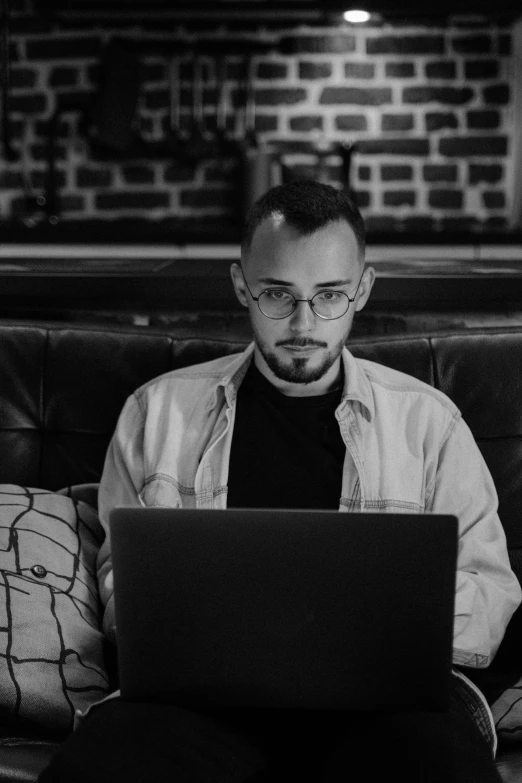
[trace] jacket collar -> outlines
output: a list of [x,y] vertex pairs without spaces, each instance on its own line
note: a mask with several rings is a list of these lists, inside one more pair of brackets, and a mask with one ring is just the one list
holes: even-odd
[[[342,350],[342,358],[344,373],[344,386],[340,404],[350,401],[357,401],[366,407],[372,418],[374,414],[374,402],[371,384],[364,369],[346,347]],[[242,353],[237,355],[229,365],[226,374],[222,376],[217,385],[223,387],[228,405],[233,405],[240,385],[244,378],[253,357],[254,349],[253,341]]]
[[234,357],[228,367],[225,375],[221,377],[218,383],[218,387],[223,387],[228,406],[232,406],[236,398],[239,387],[245,376],[253,356],[254,350],[254,342],[251,342],[243,352]]
[[344,386],[341,403],[354,400],[359,402],[366,407],[370,415],[370,419],[374,417],[375,409],[374,397],[371,383],[363,365],[353,356],[349,350],[345,347],[342,353],[342,357],[344,372]]

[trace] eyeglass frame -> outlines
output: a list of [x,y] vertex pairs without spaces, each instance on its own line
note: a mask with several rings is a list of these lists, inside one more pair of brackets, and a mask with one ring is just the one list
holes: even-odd
[[364,268],[353,297],[351,297],[343,291],[333,290],[330,293],[339,293],[344,295],[348,300],[347,308],[343,314],[334,318],[328,318],[317,313],[312,304],[314,298],[323,292],[319,291],[310,299],[297,299],[294,295],[289,292],[284,292],[290,294],[294,300],[294,306],[291,312],[287,315],[279,317],[268,316],[261,308],[259,304],[259,298],[265,293],[273,291],[284,291],[284,289],[276,287],[262,290],[257,298],[253,295],[247,283],[243,268],[239,265],[246,286],[252,300],[256,302],[259,310],[263,315],[271,320],[283,320],[291,316],[296,311],[298,302],[307,302],[313,314],[323,320],[337,320],[343,317],[349,311],[350,305],[355,301],[361,282],[366,270]]

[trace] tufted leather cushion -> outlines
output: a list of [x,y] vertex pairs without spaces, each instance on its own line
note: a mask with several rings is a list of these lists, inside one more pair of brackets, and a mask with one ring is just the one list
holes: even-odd
[[0,481],[55,490],[64,486],[99,480],[106,449],[120,411],[128,395],[146,380],[169,370],[241,350],[247,342],[189,339],[176,339],[163,334],[134,330],[124,331],[90,328],[46,327],[0,322],[0,376],[2,380],[0,416]]
[[[243,338],[217,339],[193,337],[177,337],[175,332],[143,331],[138,328],[78,327],[24,323],[0,322],[0,376],[2,383],[0,417],[0,481],[54,490],[70,484],[98,481],[108,443],[124,401],[133,390],[149,379],[167,371],[242,350],[248,342]],[[395,367],[443,390],[460,408],[476,438],[494,478],[500,498],[500,513],[518,576],[522,578],[522,525],[519,512],[522,502],[522,328],[471,330],[457,334],[445,333],[438,336],[409,336],[360,339],[349,344],[354,355]]]
[[[173,330],[155,331],[136,328],[85,327],[0,321],[0,482],[27,485],[54,490],[64,486],[99,480],[108,443],[125,399],[139,385],[163,372],[242,350],[246,344],[244,330],[229,338],[200,337],[196,326],[192,338]],[[522,581],[522,328],[503,329],[478,329],[436,335],[366,338],[349,342],[353,354],[402,370],[443,390],[459,407],[472,430],[494,477],[500,500],[500,516],[507,535],[512,565]],[[3,748],[0,740],[0,780],[36,780],[35,773],[52,747],[31,746],[31,741]],[[497,659],[520,668],[522,645],[522,615],[519,609],[511,623]],[[513,750],[498,762],[504,781],[522,781],[522,755]]]
[[40,773],[48,764],[59,746],[59,742],[33,739],[22,739],[14,737],[10,738],[0,739],[0,783],[35,783]]

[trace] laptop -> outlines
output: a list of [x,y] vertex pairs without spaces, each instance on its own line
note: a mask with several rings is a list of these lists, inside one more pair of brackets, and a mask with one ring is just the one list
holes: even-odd
[[112,543],[119,675],[122,698],[133,701],[167,702],[190,708],[265,708],[330,710],[445,710],[449,702],[457,548],[457,519],[452,515],[345,513],[335,511],[230,509],[219,510],[119,507],[111,511],[110,532]]

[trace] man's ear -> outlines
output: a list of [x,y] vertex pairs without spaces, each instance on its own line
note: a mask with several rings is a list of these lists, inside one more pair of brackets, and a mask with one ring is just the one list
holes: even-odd
[[244,278],[240,265],[236,263],[232,263],[230,270],[233,286],[237,297],[239,301],[243,306],[248,307],[248,300]]
[[373,285],[375,281],[375,271],[373,267],[367,267],[363,274],[356,300],[355,310],[359,311],[363,309],[370,296]]

